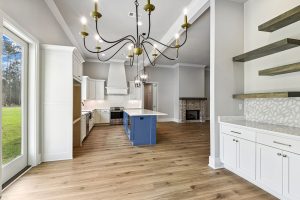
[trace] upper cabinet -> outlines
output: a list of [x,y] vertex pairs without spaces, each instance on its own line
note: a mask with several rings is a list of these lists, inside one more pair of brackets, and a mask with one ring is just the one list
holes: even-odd
[[134,81],[130,81],[129,83],[130,87],[130,91],[129,96],[130,96],[130,100],[141,100],[142,92],[142,91],[141,87],[137,88],[136,89]]
[[73,53],[73,79],[77,80],[75,81],[81,82],[82,80],[83,70],[83,66],[84,60],[76,48]]
[[82,100],[104,100],[105,96],[105,80],[100,80],[92,79],[88,78],[90,77],[84,76],[82,78]]

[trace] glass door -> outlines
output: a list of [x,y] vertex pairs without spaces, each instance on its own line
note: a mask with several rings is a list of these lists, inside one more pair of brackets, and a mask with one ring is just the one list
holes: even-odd
[[28,49],[28,44],[14,34],[7,30],[4,30],[4,34],[2,36],[2,73],[2,180],[2,184],[10,179],[27,166],[27,71]]

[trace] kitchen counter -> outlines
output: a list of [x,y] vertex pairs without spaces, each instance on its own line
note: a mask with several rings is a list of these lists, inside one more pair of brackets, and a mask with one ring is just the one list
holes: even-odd
[[163,113],[150,110],[142,109],[127,109],[123,111],[125,112],[130,116],[165,116],[168,114]]
[[219,122],[221,123],[234,125],[248,128],[253,129],[257,131],[263,130],[274,134],[274,133],[283,136],[296,138],[294,137],[296,136],[298,140],[300,135],[300,128],[295,127],[291,127],[287,126],[270,124],[257,122],[251,121],[249,121],[242,117],[237,116],[235,117],[229,117],[223,116],[225,117],[219,117]]
[[124,116],[123,123],[125,131],[125,132],[133,146],[154,145],[156,144],[156,134],[157,126],[156,128],[157,120],[157,116],[168,115],[166,114],[154,111],[142,109],[127,109],[129,110],[124,110]]

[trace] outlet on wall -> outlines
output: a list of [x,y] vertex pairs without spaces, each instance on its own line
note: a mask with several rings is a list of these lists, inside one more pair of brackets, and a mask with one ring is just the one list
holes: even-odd
[[239,105],[239,109],[240,111],[243,110],[243,104],[240,103]]

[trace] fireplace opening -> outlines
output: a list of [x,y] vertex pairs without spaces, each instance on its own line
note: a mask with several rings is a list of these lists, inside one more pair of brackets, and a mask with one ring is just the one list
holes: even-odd
[[186,110],[186,120],[200,120],[200,110]]

